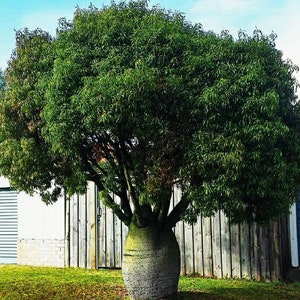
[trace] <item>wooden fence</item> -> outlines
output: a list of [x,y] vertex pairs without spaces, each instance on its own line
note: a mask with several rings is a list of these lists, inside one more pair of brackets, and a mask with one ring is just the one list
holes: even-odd
[[[255,225],[241,224],[231,225],[223,212],[219,211],[212,217],[206,218],[199,216],[197,223],[192,226],[180,221],[174,229],[181,251],[181,274],[197,274],[205,277],[228,278],[243,278],[272,281],[284,278],[290,267],[290,257],[288,223],[288,218],[284,218],[265,227]],[[128,230],[111,211],[101,203],[93,185],[89,184],[87,195],[73,197],[66,202],[66,264],[70,266],[89,268],[121,268],[123,246]],[[175,187],[172,198],[172,206],[176,205],[180,197],[180,189]]]
[[87,193],[83,195],[75,195],[70,198],[65,196],[65,265],[71,267],[92,268],[96,268],[96,210],[95,206],[96,192],[93,184],[89,183]]

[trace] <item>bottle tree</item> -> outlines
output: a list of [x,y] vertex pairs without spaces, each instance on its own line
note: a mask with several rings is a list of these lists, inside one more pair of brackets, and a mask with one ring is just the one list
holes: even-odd
[[[8,177],[15,188],[29,192],[38,191],[47,203],[55,201],[63,189],[70,194],[84,192],[87,179],[96,183],[102,200],[129,228],[123,259],[123,276],[131,299],[171,299],[176,297],[180,263],[179,249],[172,229],[182,217],[193,223],[199,213],[210,215],[221,208],[232,221],[249,221],[266,222],[288,212],[299,182],[299,108],[295,94],[296,82],[292,74],[297,68],[290,62],[282,59],[282,53],[276,49],[274,33],[267,37],[256,29],[251,37],[241,32],[236,40],[225,31],[219,35],[204,31],[200,25],[192,25],[182,14],[149,7],[147,1],[129,1],[100,8],[76,9],[72,22],[60,19],[56,36],[52,37],[41,29],[17,31],[16,46],[6,70],[6,88],[0,104],[1,139],[0,148],[0,169],[2,174]],[[170,211],[171,188],[176,184],[181,187],[182,197],[179,203]],[[120,200],[117,204],[109,193],[114,192]]]

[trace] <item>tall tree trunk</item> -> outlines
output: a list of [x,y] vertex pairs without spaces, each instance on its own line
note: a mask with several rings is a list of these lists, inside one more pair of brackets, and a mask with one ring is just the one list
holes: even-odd
[[176,299],[178,287],[178,283],[180,271],[180,255],[178,243],[172,230],[163,231],[159,231],[158,227],[154,225],[149,226],[145,228],[138,228],[133,222],[130,226],[129,231],[125,245],[122,269],[124,282],[129,295],[132,300]]

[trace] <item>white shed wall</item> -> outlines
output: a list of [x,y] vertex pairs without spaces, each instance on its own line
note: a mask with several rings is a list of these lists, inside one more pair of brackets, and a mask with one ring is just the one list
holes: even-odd
[[9,180],[6,178],[2,176],[0,176],[0,188],[10,188]]
[[30,196],[24,192],[18,193],[18,210],[19,214],[18,233],[18,264],[23,265],[43,266],[64,267],[65,262],[64,235],[64,199],[62,198],[52,205],[46,205],[37,194]]
[[52,205],[46,205],[37,194],[30,196],[23,192],[19,192],[18,197],[19,226],[18,227],[19,233],[18,235],[19,239],[64,239],[64,200],[60,199]]

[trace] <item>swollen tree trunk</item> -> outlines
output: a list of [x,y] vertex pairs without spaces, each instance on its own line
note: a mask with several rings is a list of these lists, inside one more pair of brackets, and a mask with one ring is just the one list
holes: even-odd
[[176,299],[178,287],[178,283],[180,271],[180,255],[178,243],[172,230],[163,231],[159,231],[157,226],[152,225],[145,228],[140,228],[132,223],[130,226],[129,231],[125,245],[122,269],[124,282],[131,300],[144,300],[167,299]]

